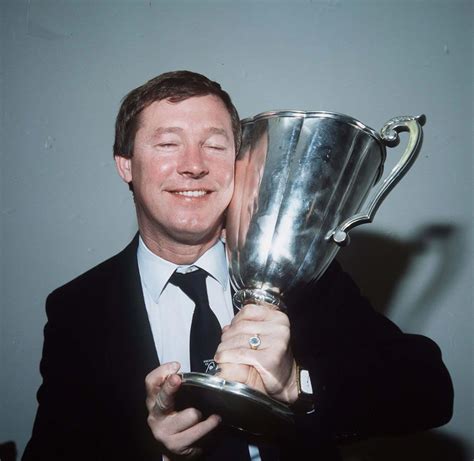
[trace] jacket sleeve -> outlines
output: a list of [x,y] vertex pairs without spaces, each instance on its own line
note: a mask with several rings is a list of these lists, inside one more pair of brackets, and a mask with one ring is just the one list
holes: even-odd
[[309,370],[313,386],[315,410],[312,414],[296,416],[299,433],[331,440],[341,441],[376,435],[401,434],[435,427],[447,423],[452,417],[453,391],[450,376],[442,361],[440,350],[434,342],[420,335],[404,334],[395,324],[374,310],[348,275],[334,262],[326,272],[320,281],[291,299],[290,316],[292,331],[292,346],[297,362]]
[[48,320],[44,330],[44,343],[40,369],[43,380],[37,394],[39,405],[31,438],[22,457],[23,461],[42,460],[66,460],[93,459],[93,453],[97,452],[101,405],[97,398],[97,392],[92,389],[98,385],[93,367],[95,363],[87,346],[92,330],[85,331],[77,311],[81,307],[75,305],[74,296],[63,297],[60,290],[49,295],[46,304],[46,308]]

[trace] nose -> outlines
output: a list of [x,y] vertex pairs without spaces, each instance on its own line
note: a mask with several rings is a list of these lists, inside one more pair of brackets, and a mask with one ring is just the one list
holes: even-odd
[[194,179],[198,179],[205,176],[209,173],[208,165],[203,152],[200,146],[188,146],[182,154],[178,166],[178,173],[184,176],[186,176]]

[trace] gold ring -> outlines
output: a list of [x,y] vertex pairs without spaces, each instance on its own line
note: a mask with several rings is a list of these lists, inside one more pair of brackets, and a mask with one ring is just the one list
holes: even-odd
[[248,342],[251,349],[253,350],[257,350],[261,344],[261,340],[258,334],[249,338]]

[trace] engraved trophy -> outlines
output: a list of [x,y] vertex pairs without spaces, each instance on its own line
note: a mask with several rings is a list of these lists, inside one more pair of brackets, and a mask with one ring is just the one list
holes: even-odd
[[[238,308],[248,303],[269,304],[285,311],[285,294],[294,288],[318,279],[329,265],[340,247],[348,243],[348,232],[358,225],[371,222],[382,201],[413,164],[421,147],[425,116],[404,116],[391,119],[379,133],[351,117],[331,112],[277,111],[264,113],[242,121],[242,145],[236,160],[235,191],[227,213],[226,234],[226,245],[232,284],[235,291],[234,302]],[[279,434],[291,427],[294,415],[288,406],[241,383],[227,381],[217,376],[195,373],[184,373],[182,386],[177,396],[178,407],[195,406],[205,414],[217,413],[222,416],[223,423],[256,434]],[[387,147],[395,147],[399,142],[399,134],[402,130],[409,133],[407,146],[395,167],[381,183],[377,184],[382,177]]]

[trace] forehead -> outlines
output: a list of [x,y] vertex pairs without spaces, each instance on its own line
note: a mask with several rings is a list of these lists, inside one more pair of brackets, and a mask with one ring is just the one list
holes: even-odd
[[232,124],[230,114],[222,101],[217,97],[213,95],[207,95],[188,98],[178,102],[173,102],[168,99],[153,102],[141,112],[139,120],[139,129],[151,129],[155,130],[159,128],[174,127],[179,127],[184,129],[215,128],[229,132],[232,136]]

